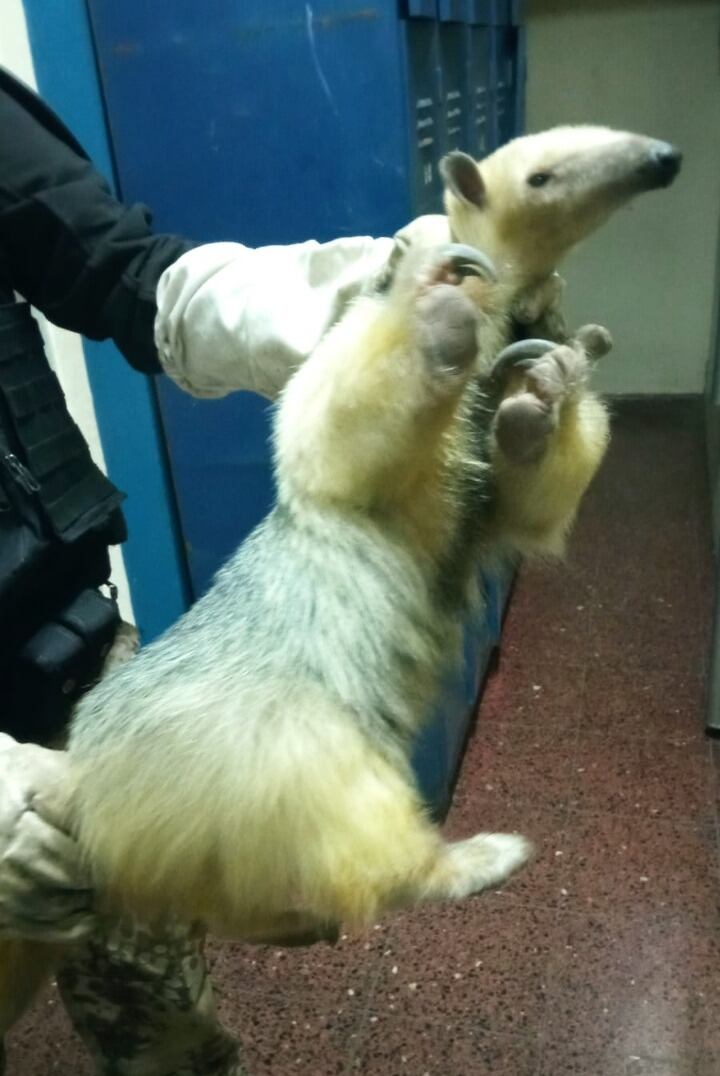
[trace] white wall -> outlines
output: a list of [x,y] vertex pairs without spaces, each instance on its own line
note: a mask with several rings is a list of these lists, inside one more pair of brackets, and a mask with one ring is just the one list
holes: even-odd
[[653,135],[676,143],[685,153],[684,169],[671,190],[647,194],[621,213],[567,261],[565,268],[571,324],[600,321],[612,331],[617,345],[598,373],[597,386],[610,393],[701,393],[710,346],[720,203],[720,5],[711,0],[528,0],[527,128],[532,131],[564,122],[596,122]]
[[[37,314],[50,361],[60,381],[68,403],[69,410],[80,427],[89,445],[94,460],[105,471],[105,465],[80,336],[50,325],[43,317]],[[35,87],[36,83],[22,0],[2,0],[0,16],[0,64],[14,73],[30,86]],[[133,622],[132,604],[121,550],[116,547],[111,550],[112,572],[113,580],[118,587],[121,611],[124,618]]]

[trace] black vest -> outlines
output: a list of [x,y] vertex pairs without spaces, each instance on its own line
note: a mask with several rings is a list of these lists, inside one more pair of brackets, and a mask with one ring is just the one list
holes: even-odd
[[94,681],[117,628],[118,616],[113,595],[106,597],[97,590],[109,580],[108,545],[123,541],[127,532],[120,508],[122,495],[93,463],[86,443],[67,410],[61,387],[47,360],[39,328],[27,304],[13,302],[13,296],[0,288],[0,729],[28,741],[49,742],[61,732],[73,702]]

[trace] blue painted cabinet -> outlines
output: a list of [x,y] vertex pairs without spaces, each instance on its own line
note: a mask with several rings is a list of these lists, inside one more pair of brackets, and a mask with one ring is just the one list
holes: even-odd
[[[360,234],[389,235],[420,213],[441,211],[440,156],[456,147],[480,156],[514,133],[520,95],[517,5],[498,0],[322,0],[310,4],[296,0],[168,0],[160,5],[141,0],[87,0],[117,177],[122,197],[153,206],[156,227],[209,241],[235,239],[253,246]],[[157,392],[193,595],[202,593],[220,563],[266,513],[273,499],[269,446],[269,412],[261,400],[241,394],[219,402],[195,401],[163,381]],[[468,626],[468,664],[461,677],[448,685],[440,714],[418,749],[418,770],[428,798],[439,810],[446,801],[480,675],[498,631],[486,624]],[[494,580],[495,605],[507,588]]]

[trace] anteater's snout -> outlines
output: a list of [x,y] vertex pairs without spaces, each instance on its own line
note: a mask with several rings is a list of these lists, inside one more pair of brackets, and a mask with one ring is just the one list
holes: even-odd
[[677,148],[666,142],[658,141],[652,143],[640,169],[644,178],[650,187],[666,187],[672,182],[679,172],[682,162],[682,154]]

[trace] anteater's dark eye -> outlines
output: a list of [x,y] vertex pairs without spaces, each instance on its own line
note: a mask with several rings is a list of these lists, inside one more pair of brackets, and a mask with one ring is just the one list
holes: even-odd
[[551,173],[545,172],[540,172],[530,175],[527,181],[530,186],[535,187],[542,187],[552,178]]

